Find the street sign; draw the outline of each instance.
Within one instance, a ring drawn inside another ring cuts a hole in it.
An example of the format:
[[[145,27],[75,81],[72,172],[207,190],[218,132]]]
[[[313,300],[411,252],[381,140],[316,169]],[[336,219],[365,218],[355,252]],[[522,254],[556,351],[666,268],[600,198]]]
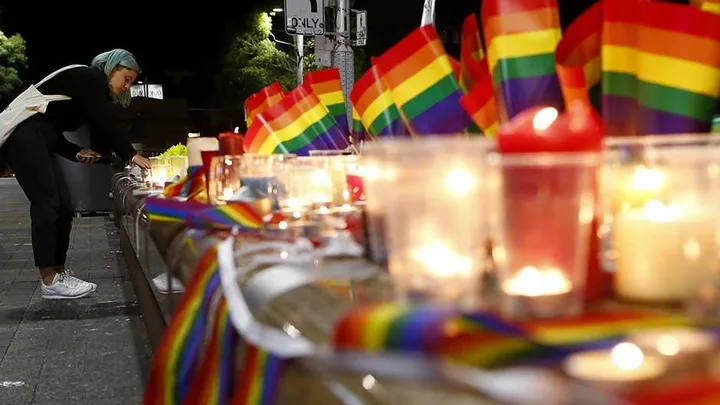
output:
[[[285,0],[285,6],[284,11],[285,17],[285,29],[287,34],[294,35],[306,35],[310,36],[319,35],[324,35],[325,31],[325,9],[324,0]]]
[[[360,47],[366,46],[367,40],[367,11],[356,11],[355,20],[355,25],[351,28],[352,40],[352,45]]]

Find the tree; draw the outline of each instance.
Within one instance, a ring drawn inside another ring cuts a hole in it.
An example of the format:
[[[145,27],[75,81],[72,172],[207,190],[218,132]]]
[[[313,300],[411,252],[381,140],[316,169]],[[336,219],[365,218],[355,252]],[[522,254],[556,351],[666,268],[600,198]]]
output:
[[[226,101],[239,106],[248,96],[275,81],[279,82],[286,89],[294,88],[296,84],[296,70],[297,66],[295,57],[277,48],[274,42],[269,38],[271,30],[270,17],[265,13],[260,12],[252,14],[250,23],[246,25],[246,31],[234,36],[224,52],[221,69],[216,78],[216,88]]]
[[[22,90],[24,85],[21,79],[27,68],[26,45],[24,39],[18,34],[8,37],[0,30],[0,109],[4,108]]]

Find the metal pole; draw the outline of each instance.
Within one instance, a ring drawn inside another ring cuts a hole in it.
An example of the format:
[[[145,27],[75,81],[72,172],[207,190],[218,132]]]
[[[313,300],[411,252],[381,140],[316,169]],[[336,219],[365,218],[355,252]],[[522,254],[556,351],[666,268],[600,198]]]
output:
[[[349,97],[355,79],[354,68],[354,54],[351,46],[349,17],[350,19],[350,7],[349,0],[336,0],[336,25],[335,29],[336,33],[336,44],[332,53],[332,65],[339,68],[348,116],[348,122],[352,122],[352,109],[350,103]]]
[[[304,35],[296,35],[297,61],[298,66],[297,69],[297,79],[298,85],[302,85],[304,77]]]
[[[422,17],[421,26],[431,25],[435,25],[435,12],[436,0],[425,0],[424,5]]]

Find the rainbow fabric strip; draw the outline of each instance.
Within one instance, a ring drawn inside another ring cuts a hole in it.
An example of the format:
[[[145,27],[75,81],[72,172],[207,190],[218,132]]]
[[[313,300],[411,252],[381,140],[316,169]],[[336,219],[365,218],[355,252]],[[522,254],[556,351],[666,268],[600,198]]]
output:
[[[305,76],[305,82],[309,84],[315,94],[320,98],[321,102],[325,105],[343,133],[349,133],[349,128],[347,112],[339,68],[331,68],[307,73]]]
[[[602,3],[596,3],[570,24],[559,43],[555,54],[557,63],[556,67],[566,106],[577,101],[600,110],[601,106],[601,89],[600,85],[601,69],[602,27],[603,22]]]
[[[250,96],[245,102],[246,123],[248,128],[250,127],[255,117],[266,110],[271,106],[283,99],[284,93],[279,83],[275,82],[270,85],[262,89],[258,92]]]
[[[182,178],[176,182],[165,187],[162,195],[167,198],[183,197],[186,198],[197,193],[200,190],[205,188],[205,177],[202,166],[192,166],[187,169],[187,174]]]
[[[238,381],[238,385],[231,403],[233,405],[272,405],[275,403],[279,380],[285,365],[286,360],[283,360],[256,347],[248,344],[246,350],[242,371]]]
[[[401,115],[413,135],[439,135],[463,133],[471,124],[471,120],[459,103],[462,94],[451,63],[434,25],[428,25],[415,30],[381,56],[377,62],[383,81],[387,84],[395,104],[399,108]]]
[[[303,156],[307,156],[311,150],[344,149],[350,145],[346,134],[342,131],[328,110],[308,84],[303,84],[290,92],[279,102],[262,113],[257,115],[244,138],[244,145],[247,152],[267,155],[271,154],[292,153]]]
[[[241,202],[232,202],[227,204],[208,208],[190,213],[186,219],[186,227],[192,229],[215,230],[251,230],[255,231],[263,228],[263,219],[249,204]]]
[[[187,286],[187,290],[181,297],[177,308],[154,356],[149,380],[143,401],[145,405],[170,405],[183,404],[186,398],[198,365],[201,351],[205,338],[207,314],[212,298],[218,290],[220,282],[217,263],[217,248],[213,247],[205,252]]]
[[[373,352],[391,351],[412,352],[438,355],[459,362],[488,367],[506,365],[538,357],[561,356],[576,350],[613,344],[625,334],[639,329],[691,324],[687,317],[674,317],[634,313],[589,314],[577,319],[529,322],[512,324],[490,313],[464,314],[436,308],[424,307],[413,308],[395,303],[357,308],[339,320],[335,327],[333,342],[336,349]]]
[[[233,394],[235,369],[235,353],[238,342],[238,335],[230,321],[229,308],[225,297],[221,295],[218,299],[213,317],[211,336],[200,366],[196,373],[184,404],[189,405],[197,404],[218,405],[227,405]]]
[[[202,203],[189,199],[186,201],[182,201],[175,199],[164,198],[160,197],[148,196],[143,201],[145,205],[145,212],[150,220],[162,222],[183,222],[191,213],[211,207],[211,204]]]
[[[373,65],[356,81],[351,92],[350,97],[354,108],[360,117],[363,124],[369,134],[374,137],[392,137],[409,135],[409,131],[400,116],[400,112],[394,102],[392,97],[379,72],[377,65]]]
[[[500,121],[505,122],[526,109],[539,106],[563,108],[562,94],[555,70],[555,58],[554,53],[561,36],[560,23],[556,0],[484,0],[482,4],[481,16],[485,40],[487,47],[488,63],[495,87]]]

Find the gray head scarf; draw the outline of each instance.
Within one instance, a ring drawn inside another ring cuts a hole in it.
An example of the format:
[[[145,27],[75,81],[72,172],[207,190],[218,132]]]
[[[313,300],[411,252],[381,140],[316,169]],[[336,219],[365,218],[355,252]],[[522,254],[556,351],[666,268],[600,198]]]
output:
[[[113,69],[119,66],[136,70],[139,74],[141,70],[133,54],[123,49],[115,49],[110,51],[99,54],[92,60],[91,65],[94,68],[104,72],[109,79]],[[122,92],[116,96],[114,96],[115,101],[125,107],[130,106],[131,95],[129,90]]]

